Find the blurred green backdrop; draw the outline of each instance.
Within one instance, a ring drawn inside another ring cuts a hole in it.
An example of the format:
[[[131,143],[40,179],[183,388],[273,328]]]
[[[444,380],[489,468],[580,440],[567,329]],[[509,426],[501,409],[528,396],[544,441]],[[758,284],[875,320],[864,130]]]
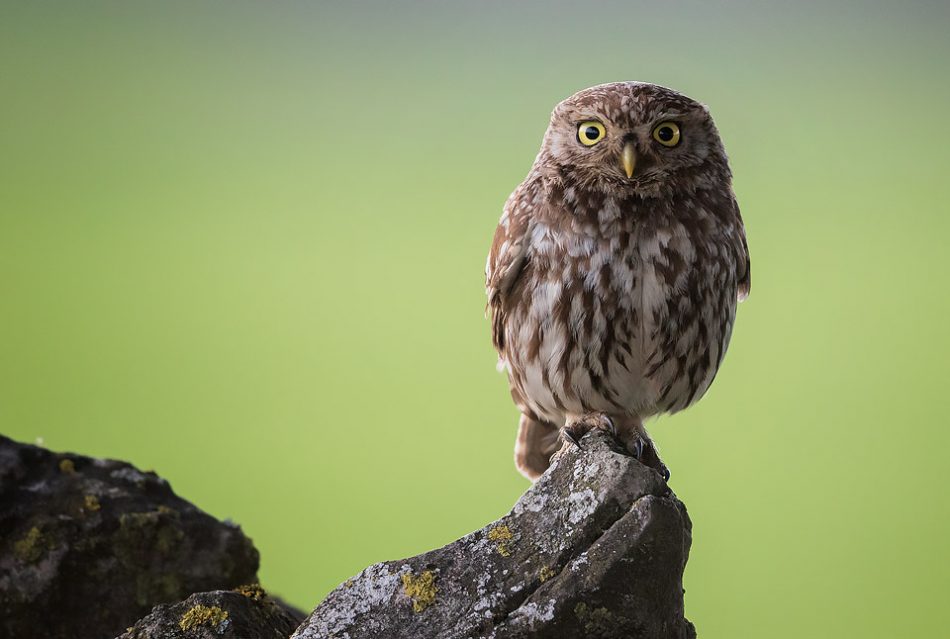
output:
[[[61,450],[122,458],[159,472],[182,494],[213,514],[239,521],[261,550],[263,584],[309,610],[331,588],[369,563],[414,554],[445,543],[503,514],[527,485],[510,461],[517,416],[494,362],[484,310],[482,265],[503,201],[533,162],[552,105],[580,88],[607,81],[638,78],[672,86],[710,105],[731,155],[752,252],[754,290],[741,309],[731,351],[711,393],[697,407],[652,426],[696,527],[686,579],[687,611],[703,637],[886,637],[939,635],[950,582],[950,501],[944,472],[948,450],[950,161],[948,4],[706,3],[411,3],[2,3],[0,20],[0,432]]]

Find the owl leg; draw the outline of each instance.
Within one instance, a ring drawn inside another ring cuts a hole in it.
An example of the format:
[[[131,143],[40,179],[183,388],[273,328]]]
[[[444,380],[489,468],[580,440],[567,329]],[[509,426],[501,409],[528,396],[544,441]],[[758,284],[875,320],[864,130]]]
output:
[[[659,456],[657,447],[648,434],[640,418],[631,416],[616,419],[617,423],[615,435],[620,443],[643,464],[658,471],[667,481],[670,477],[670,472]]]
[[[569,416],[566,421],[564,427],[560,432],[566,444],[570,444],[575,446],[579,446],[579,442],[582,437],[592,430],[597,429],[604,430],[617,438],[617,430],[612,419],[603,413],[597,412],[576,416]]]
[[[552,424],[521,414],[518,434],[516,440],[514,454],[515,464],[519,472],[534,483],[549,467],[551,455],[557,450],[559,442],[558,435],[558,429]]]
[[[551,459],[552,462],[559,458],[573,448],[579,448],[581,438],[589,432],[595,429],[601,429],[611,434],[615,438],[619,437],[613,420],[605,414],[600,412],[593,412],[580,415],[567,415],[564,427],[560,429],[560,439],[562,443],[560,447]]]

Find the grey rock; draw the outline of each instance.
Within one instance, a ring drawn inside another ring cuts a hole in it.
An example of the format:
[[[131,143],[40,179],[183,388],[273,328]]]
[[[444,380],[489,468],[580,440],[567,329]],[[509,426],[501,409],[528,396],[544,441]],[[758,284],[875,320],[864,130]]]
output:
[[[194,592],[234,587],[256,581],[259,556],[251,541],[233,524],[222,523],[175,495],[167,482],[151,472],[143,472],[126,463],[71,454],[58,454],[0,436],[0,637],[111,639],[158,604],[178,601]]]
[[[695,637],[694,627],[684,616],[682,577],[691,543],[691,524],[683,504],[677,499],[659,473],[639,463],[602,432],[593,432],[582,438],[581,447],[564,455],[516,504],[507,516],[442,548],[412,558],[372,565],[331,592],[294,633],[293,639],[432,638],[444,639],[637,638],[689,639]]]
[[[159,605],[117,639],[286,639],[304,616],[267,595],[258,585],[239,587],[236,591],[216,591],[193,594],[183,601],[172,605]]]

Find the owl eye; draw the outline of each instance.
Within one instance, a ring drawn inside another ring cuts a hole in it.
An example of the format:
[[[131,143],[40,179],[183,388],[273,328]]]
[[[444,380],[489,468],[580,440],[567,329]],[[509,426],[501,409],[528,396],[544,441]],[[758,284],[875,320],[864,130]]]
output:
[[[680,141],[681,136],[679,126],[673,122],[664,122],[657,125],[654,129],[652,134],[654,139],[661,144],[667,147],[675,147]]]
[[[587,121],[581,123],[578,128],[578,139],[584,146],[592,146],[604,138],[606,131],[604,125],[596,121]]]

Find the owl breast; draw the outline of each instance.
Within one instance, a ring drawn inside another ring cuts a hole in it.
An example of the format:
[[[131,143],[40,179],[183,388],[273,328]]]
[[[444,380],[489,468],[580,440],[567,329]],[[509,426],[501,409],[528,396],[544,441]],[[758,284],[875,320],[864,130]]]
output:
[[[513,304],[504,322],[508,342],[503,356],[515,399],[522,409],[560,426],[568,415],[596,411],[644,416],[681,410],[699,399],[712,382],[727,347],[735,315],[737,282],[731,252],[734,240],[729,228],[720,228],[715,215],[693,202],[679,202],[680,209],[666,203],[647,211],[608,200],[592,216],[539,219],[532,230],[525,269],[511,294]]]

